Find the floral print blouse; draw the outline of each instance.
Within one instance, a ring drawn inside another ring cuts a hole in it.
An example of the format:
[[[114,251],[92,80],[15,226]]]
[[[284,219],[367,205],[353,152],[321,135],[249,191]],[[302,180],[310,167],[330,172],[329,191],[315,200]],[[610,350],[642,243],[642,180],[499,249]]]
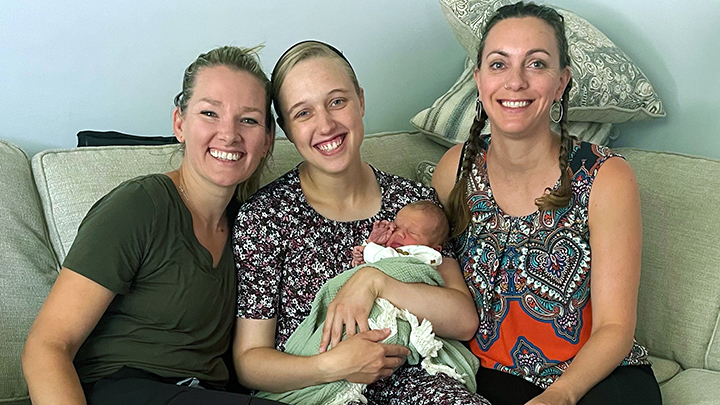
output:
[[[325,218],[311,207],[301,190],[298,166],[254,194],[240,209],[233,231],[233,248],[238,276],[238,294],[237,317],[252,319],[269,319],[277,316],[275,347],[282,351],[287,340],[303,320],[309,315],[312,301],[320,287],[329,279],[350,268],[352,247],[361,244],[367,239],[376,220],[393,220],[400,209],[409,203],[420,200],[438,201],[434,190],[410,180],[373,169],[382,193],[381,208],[373,217],[347,222],[339,222]]]

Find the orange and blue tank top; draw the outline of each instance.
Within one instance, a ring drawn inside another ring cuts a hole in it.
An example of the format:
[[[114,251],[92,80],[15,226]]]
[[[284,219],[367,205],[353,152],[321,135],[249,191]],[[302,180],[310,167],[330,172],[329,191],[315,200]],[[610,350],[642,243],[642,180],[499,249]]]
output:
[[[560,376],[589,337],[592,326],[590,287],[591,267],[590,233],[588,227],[588,206],[591,189],[598,170],[609,157],[618,156],[605,147],[575,140],[570,156],[570,168],[572,172],[572,197],[568,206],[552,211],[539,210],[527,216],[517,217],[506,215],[495,202],[485,169],[488,138],[485,138],[468,180],[467,201],[471,210],[471,222],[466,231],[454,241],[465,279],[475,301],[479,317],[479,327],[469,346],[483,366],[517,375],[545,389]],[[646,349],[636,343],[621,365],[649,364]]]

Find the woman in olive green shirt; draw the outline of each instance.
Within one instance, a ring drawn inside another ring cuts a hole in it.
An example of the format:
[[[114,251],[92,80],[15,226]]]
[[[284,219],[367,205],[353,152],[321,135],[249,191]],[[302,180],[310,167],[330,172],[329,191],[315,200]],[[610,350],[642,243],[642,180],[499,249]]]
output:
[[[261,172],[274,140],[274,122],[269,107],[268,80],[262,71],[255,50],[227,46],[203,54],[186,69],[182,92],[176,97],[172,127],[184,153],[180,168],[169,173],[144,176],[126,181],[96,203],[85,217],[56,281],[29,334],[23,356],[23,368],[33,403],[172,404],[254,404],[271,402],[222,391],[228,380],[228,370],[221,358],[231,343],[235,303],[235,275],[232,254],[229,248],[229,227],[240,201],[257,189]]]

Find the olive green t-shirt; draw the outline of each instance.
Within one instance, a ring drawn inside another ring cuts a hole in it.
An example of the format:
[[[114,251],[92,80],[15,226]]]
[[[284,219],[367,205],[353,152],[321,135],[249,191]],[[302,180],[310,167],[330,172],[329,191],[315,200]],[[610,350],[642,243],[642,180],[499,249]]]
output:
[[[136,178],[123,183],[97,202],[90,210],[80,225],[77,236],[62,265],[96,282],[117,294],[96,326],[77,353],[74,363],[82,383],[92,382],[115,372],[124,365],[148,371],[166,377],[193,377],[220,385],[227,383],[228,371],[220,356],[228,349],[235,316],[236,276],[229,242],[216,269],[212,267],[212,255],[199,243],[194,234],[191,214],[182,201],[171,179],[161,173]]]

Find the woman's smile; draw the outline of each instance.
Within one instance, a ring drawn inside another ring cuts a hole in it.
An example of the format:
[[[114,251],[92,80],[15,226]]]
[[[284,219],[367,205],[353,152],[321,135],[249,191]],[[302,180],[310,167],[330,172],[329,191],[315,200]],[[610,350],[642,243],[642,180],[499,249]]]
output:
[[[211,148],[209,154],[218,160],[223,161],[237,161],[243,157],[246,154],[242,152],[229,152],[223,151],[216,149]]]
[[[503,107],[511,109],[517,109],[524,108],[528,106],[532,103],[532,100],[498,100],[498,103],[502,105]]]
[[[341,148],[344,144],[346,134],[341,134],[329,140],[320,143],[315,145],[314,147],[319,150],[322,154],[327,155],[331,155],[339,152]]]

